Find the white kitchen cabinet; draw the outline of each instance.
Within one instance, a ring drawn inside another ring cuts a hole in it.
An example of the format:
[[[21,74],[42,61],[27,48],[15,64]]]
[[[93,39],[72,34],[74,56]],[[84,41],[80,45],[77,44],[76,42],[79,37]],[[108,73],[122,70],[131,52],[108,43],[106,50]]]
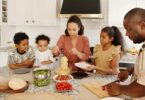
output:
[[[124,16],[127,12],[133,8],[135,8],[137,4],[136,4],[138,0],[109,0],[108,16],[108,24],[112,26],[113,25],[120,27],[123,27],[123,20]]]
[[[55,26],[56,24],[56,0],[8,0],[8,25],[30,25],[47,26]]]
[[[145,10],[145,0],[137,0],[137,7],[144,8]]]
[[[8,10],[8,24],[11,25],[26,25],[31,24],[28,22],[32,19],[30,18],[31,16],[31,12],[30,14],[31,7],[30,9],[30,4],[32,4],[32,0],[8,0],[7,2],[8,4],[8,8],[7,6]]]
[[[56,25],[56,0],[34,0],[35,2],[33,6],[35,10],[33,10],[33,18],[32,23],[35,23],[37,25],[50,25],[51,26]]]

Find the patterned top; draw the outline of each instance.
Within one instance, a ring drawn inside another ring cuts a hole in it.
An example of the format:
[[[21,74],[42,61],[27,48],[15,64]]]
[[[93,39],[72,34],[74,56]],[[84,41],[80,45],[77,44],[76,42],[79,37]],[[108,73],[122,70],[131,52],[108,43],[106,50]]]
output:
[[[17,50],[18,49],[14,49],[9,52],[8,60],[8,64],[16,64],[21,63],[28,59],[32,59],[33,61],[34,57],[34,52],[32,48],[29,48],[24,54],[20,54]]]
[[[77,41],[76,47],[75,47],[79,52],[83,53],[83,57],[81,58],[80,58],[72,53],[71,50],[73,48],[74,48],[72,43],[70,37],[65,35],[62,35],[59,40],[58,39],[57,45],[61,51],[62,49],[64,54],[68,59],[68,66],[69,66],[71,70],[77,70],[77,69],[74,65],[74,63],[81,61],[87,61],[89,59],[90,51],[88,38],[84,36],[78,36]]]
[[[109,68],[111,65],[111,60],[112,60],[114,56],[119,55],[117,54],[121,53],[121,49],[119,48],[122,46],[116,46],[112,45],[109,49],[104,51],[102,50],[102,46],[100,45],[96,45],[93,52],[94,52],[93,55],[93,56],[95,60],[95,65],[96,65],[103,68]]]

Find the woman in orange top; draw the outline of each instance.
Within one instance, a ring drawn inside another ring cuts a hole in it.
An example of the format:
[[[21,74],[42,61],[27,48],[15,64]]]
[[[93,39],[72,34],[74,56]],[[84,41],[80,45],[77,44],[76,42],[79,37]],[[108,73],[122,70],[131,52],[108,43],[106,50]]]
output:
[[[63,53],[68,59],[68,67],[73,71],[77,71],[78,69],[78,68],[74,66],[74,63],[82,61],[87,61],[89,59],[90,51],[89,46],[89,42],[87,37],[83,36],[84,32],[84,26],[83,26],[81,21],[79,17],[75,16],[71,16],[68,21],[67,23],[67,27],[65,31],[65,35],[62,35],[57,42],[56,46],[53,48],[53,53],[56,55],[60,55],[58,54]]]

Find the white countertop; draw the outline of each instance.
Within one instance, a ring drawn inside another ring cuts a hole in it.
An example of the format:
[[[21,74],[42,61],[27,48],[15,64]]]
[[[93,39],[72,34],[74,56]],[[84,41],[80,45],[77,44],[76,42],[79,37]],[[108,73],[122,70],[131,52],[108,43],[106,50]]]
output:
[[[127,53],[123,55],[119,62],[120,63],[126,63],[131,64],[135,64],[137,56],[137,54],[135,55],[129,54],[131,53]]]
[[[102,75],[98,74],[94,75],[95,74],[89,74],[89,77],[83,79],[75,80],[75,83],[76,81],[79,85],[80,84],[78,87],[77,85],[77,89],[78,93],[75,96],[75,100],[98,100],[102,99],[98,97],[88,90],[82,86],[81,84],[83,83],[95,81],[103,82],[105,84],[110,82],[116,80],[116,76],[110,75]],[[8,78],[8,79],[14,77],[16,77],[24,79],[30,82],[30,84],[29,89],[25,92],[31,92],[35,91],[35,93],[37,89],[38,88],[34,87],[33,83],[32,72],[25,74],[13,74],[11,70],[7,70],[9,69],[5,67],[1,68],[0,67],[0,72],[1,76],[4,76]],[[3,97],[0,96],[0,100],[4,100],[5,95],[1,96]],[[119,96],[119,97],[123,98],[127,98],[124,96]],[[49,91],[49,89],[47,86],[47,90],[44,92]],[[39,92],[41,92],[40,89]],[[40,88],[43,89],[45,88]]]

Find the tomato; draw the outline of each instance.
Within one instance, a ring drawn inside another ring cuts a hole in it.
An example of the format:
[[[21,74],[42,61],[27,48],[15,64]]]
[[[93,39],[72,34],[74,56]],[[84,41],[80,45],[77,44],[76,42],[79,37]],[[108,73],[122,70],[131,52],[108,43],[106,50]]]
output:
[[[56,83],[56,89],[58,92],[69,91],[67,90],[72,90],[72,85],[70,83],[66,82],[60,82]]]
[[[72,78],[68,75],[60,75],[56,77],[56,80],[65,81],[70,80]]]

